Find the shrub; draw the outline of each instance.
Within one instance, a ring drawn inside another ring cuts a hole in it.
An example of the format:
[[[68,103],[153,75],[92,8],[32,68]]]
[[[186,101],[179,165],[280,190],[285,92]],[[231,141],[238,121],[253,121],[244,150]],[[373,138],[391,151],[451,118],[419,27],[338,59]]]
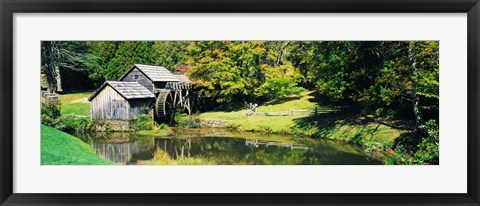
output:
[[[417,164],[421,165],[430,164],[439,164],[439,131],[438,126],[435,120],[428,120],[422,127],[422,132],[415,133],[410,134],[408,138],[404,139],[409,139],[413,141],[406,141],[400,142],[394,150],[398,154],[388,156],[386,160],[386,164]]]
[[[168,124],[163,123],[155,126],[158,127],[156,128],[163,130],[171,128],[167,125]]]
[[[179,118],[178,123],[179,126],[185,128],[200,128],[201,126],[201,120],[197,117],[191,116],[187,116],[189,117]]]
[[[413,157],[415,161],[419,164],[438,164],[439,162],[439,130],[435,120],[428,120],[422,127],[422,129],[426,131],[428,135],[421,140],[423,141],[419,144],[417,152],[415,153]]]
[[[60,104],[57,102],[49,100],[46,101],[41,104],[41,123],[44,124],[52,126],[57,118],[60,117],[61,113],[60,112]]]
[[[60,117],[53,123],[55,128],[65,132],[74,132],[79,133],[89,131],[95,128],[91,126],[91,122],[88,118],[73,116],[75,115],[64,115]]]
[[[145,130],[152,130],[153,128],[153,121],[150,115],[145,114],[141,114],[137,116],[137,119],[131,121],[130,123],[131,127],[134,131]]]

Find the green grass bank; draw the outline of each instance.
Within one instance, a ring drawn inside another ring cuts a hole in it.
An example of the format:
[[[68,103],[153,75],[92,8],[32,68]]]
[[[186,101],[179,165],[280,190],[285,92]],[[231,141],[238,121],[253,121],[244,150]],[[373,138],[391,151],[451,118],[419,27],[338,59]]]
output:
[[[41,125],[41,165],[112,165],[113,163],[109,161],[103,159],[97,156],[95,150],[89,145],[85,143],[79,139],[71,135],[45,125]]]

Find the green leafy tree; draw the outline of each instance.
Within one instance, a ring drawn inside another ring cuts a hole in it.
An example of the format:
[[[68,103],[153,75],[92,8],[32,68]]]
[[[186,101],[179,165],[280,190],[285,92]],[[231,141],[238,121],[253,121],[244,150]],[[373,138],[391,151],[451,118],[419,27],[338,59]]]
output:
[[[117,50],[121,42],[111,41],[90,41],[87,43],[89,50],[89,58],[94,61],[90,61],[90,67],[93,68],[89,75],[92,80],[98,84],[100,84],[104,82],[108,73],[107,69],[110,61],[114,58]]]
[[[132,65],[137,64],[154,64],[154,57],[152,53],[152,48],[153,42],[143,41],[127,41],[121,43],[115,53],[115,55],[108,63],[106,70],[105,79],[108,80],[116,80],[128,70]]]
[[[204,97],[211,98],[214,102],[226,104],[230,104],[236,102],[252,101],[259,102],[275,98],[282,98],[287,95],[300,91],[300,88],[296,85],[303,77],[298,71],[286,58],[290,50],[287,42],[242,41],[200,41],[198,42],[192,42],[187,49],[188,63],[190,67],[188,74],[195,82],[196,86]]]
[[[182,65],[186,65],[186,57],[187,47],[190,43],[190,41],[155,41],[152,47],[153,57],[156,65],[163,66],[173,72]]]
[[[97,61],[90,64],[96,69],[90,73],[90,77],[94,80],[102,82],[106,80],[116,80],[127,70],[134,64],[155,64],[155,55],[152,51],[153,42],[149,41],[132,41],[116,42],[113,41],[109,42],[89,42],[90,50],[92,54],[91,59],[95,59]]]

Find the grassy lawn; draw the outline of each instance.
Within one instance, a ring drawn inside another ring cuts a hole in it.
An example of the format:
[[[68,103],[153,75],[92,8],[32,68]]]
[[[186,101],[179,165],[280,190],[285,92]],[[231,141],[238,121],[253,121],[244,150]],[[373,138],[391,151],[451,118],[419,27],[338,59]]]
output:
[[[357,144],[372,147],[377,147],[383,149],[391,148],[395,139],[404,131],[380,124],[372,120],[361,120],[359,116],[346,115],[338,112],[333,108],[315,103],[311,92],[306,92],[296,98],[292,98],[282,102],[269,102],[257,108],[257,112],[276,112],[294,110],[313,109],[318,108],[318,116],[311,113],[297,113],[291,116],[272,116],[258,115],[246,116],[247,110],[242,110],[230,112],[206,112],[194,117],[205,120],[232,120],[229,126],[239,131],[244,131],[270,133],[298,135],[346,141]]]
[[[61,114],[70,114],[81,115],[85,116],[90,115],[90,104],[87,100],[89,96],[94,92],[92,91],[88,91],[86,92],[82,92],[58,95],[59,99],[61,103]]]
[[[114,164],[97,156],[93,148],[79,139],[73,136],[45,125],[41,125],[41,165],[109,165]]]
[[[229,112],[209,112],[198,115],[198,118],[202,119],[223,120],[233,120],[231,127],[235,128],[240,131],[262,132],[290,134],[294,132],[290,129],[295,125],[295,119],[307,117],[311,114],[307,112],[303,113],[297,113],[292,116],[273,116],[257,115],[247,116],[246,114],[249,110],[244,110]],[[321,106],[311,101],[313,97],[310,92],[304,92],[297,98],[279,103],[268,102],[264,105],[257,107],[257,112],[277,112],[293,110],[301,110],[308,109],[312,110],[317,107],[319,113],[332,111],[332,108]]]
[[[72,104],[62,104],[61,109],[61,113],[62,115],[67,114],[72,114],[86,116],[90,115],[90,104],[88,103],[74,103]]]
[[[272,102],[268,102],[265,104],[257,107],[257,112],[272,112],[289,111],[290,109],[297,110],[309,109],[313,109],[317,107],[321,110],[328,110],[331,108],[322,107],[310,100],[314,97],[311,96],[311,92],[304,92],[297,98],[287,101],[279,103]],[[255,116],[257,115],[247,117],[246,113],[251,110],[242,110],[230,112],[209,112],[200,114],[199,117],[205,119],[231,120],[245,120],[247,119],[255,121],[255,119],[264,120],[261,116]],[[291,116],[279,116],[280,120],[283,118],[287,118]],[[308,114],[303,114],[302,116],[308,116]],[[297,114],[295,117],[299,117]],[[271,116],[267,118],[271,119]]]

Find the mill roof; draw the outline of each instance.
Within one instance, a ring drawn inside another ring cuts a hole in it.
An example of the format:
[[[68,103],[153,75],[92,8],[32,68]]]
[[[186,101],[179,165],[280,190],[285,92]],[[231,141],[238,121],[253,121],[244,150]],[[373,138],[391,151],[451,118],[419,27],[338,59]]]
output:
[[[160,66],[156,66],[139,64],[134,64],[126,73],[119,78],[119,81],[123,80],[125,76],[129,74],[132,70],[136,68],[146,76],[153,82],[177,82],[179,81],[169,70],[164,67]]]
[[[179,83],[191,83],[190,79],[186,76],[184,75],[175,75],[173,76],[179,80]]]
[[[155,98],[154,94],[146,88],[140,84],[136,82],[132,82],[112,81],[105,81],[88,99],[90,102],[96,96],[108,85],[114,89],[119,94],[126,99],[134,99],[151,98]]]

